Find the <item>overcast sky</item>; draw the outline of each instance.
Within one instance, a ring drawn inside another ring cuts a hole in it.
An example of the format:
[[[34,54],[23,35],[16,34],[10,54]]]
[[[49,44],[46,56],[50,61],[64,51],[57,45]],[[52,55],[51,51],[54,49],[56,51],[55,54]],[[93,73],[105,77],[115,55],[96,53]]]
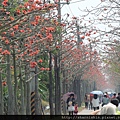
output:
[[[91,7],[95,7],[101,3],[101,0],[71,0],[69,5],[65,4],[67,5],[63,5],[61,4],[62,7],[61,10],[62,19],[64,16],[64,15],[68,13],[70,15],[69,19],[73,17],[74,16],[75,17],[79,17],[80,19],[83,18],[79,16],[85,14],[85,12],[81,12],[79,9],[83,10],[87,8],[91,9],[89,8],[94,9]],[[96,26],[100,29],[103,30],[108,30],[109,32],[110,28],[105,24],[101,24],[103,23],[98,24],[98,22]],[[94,15],[90,15],[85,18],[86,19],[87,18],[88,20],[89,17],[93,19],[94,19],[95,16]],[[84,23],[88,24],[90,23],[86,23],[86,21],[82,21],[82,26]],[[61,0],[61,3],[63,3],[63,1],[66,1],[64,0]]]
[[[61,14],[64,15],[65,13],[69,13],[72,18],[74,16],[79,17],[80,14],[82,14],[82,12],[80,12],[79,8],[83,10],[84,9],[87,7],[87,8],[91,8],[91,6],[96,6],[102,1],[100,0],[71,0],[69,5],[64,5],[61,10]]]

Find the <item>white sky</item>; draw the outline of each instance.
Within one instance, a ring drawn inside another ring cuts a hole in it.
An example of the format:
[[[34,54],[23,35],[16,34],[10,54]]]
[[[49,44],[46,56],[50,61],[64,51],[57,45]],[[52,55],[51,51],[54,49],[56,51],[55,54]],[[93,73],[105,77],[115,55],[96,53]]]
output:
[[[89,8],[93,9],[93,7],[95,7],[101,3],[101,0],[70,0],[70,4],[69,5],[65,4],[63,5],[61,4],[62,9],[61,7],[61,14],[63,19],[64,17],[67,13],[70,15],[69,20],[73,17],[77,17],[81,19],[82,17],[79,16],[85,14],[85,12],[80,11],[80,9],[83,10],[87,9],[85,8],[91,9]],[[97,27],[99,27],[99,29],[104,30],[102,29],[106,30],[108,27],[105,25],[101,24],[97,24]],[[90,15],[86,18],[89,19],[89,17],[94,18],[95,16]],[[63,1],[66,1],[64,0],[61,0],[61,3],[63,3]],[[87,22],[82,22],[82,24],[81,25],[85,23]],[[89,24],[88,22],[87,24]]]
[[[79,8],[83,10],[84,9],[87,7],[87,8],[91,8],[91,6],[96,6],[102,1],[100,0],[71,0],[69,5],[64,5],[61,10],[61,14],[64,15],[65,13],[69,13],[71,17],[75,16],[78,17],[79,17],[79,15],[83,12],[80,12]]]

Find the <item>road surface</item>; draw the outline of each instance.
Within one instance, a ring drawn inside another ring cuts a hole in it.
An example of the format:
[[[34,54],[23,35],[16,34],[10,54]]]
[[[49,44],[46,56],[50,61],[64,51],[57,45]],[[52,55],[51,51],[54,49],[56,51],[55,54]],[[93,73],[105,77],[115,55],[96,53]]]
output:
[[[79,111],[78,115],[90,115],[91,112],[93,112],[93,110],[89,110],[85,108],[86,109],[83,109],[80,113]]]

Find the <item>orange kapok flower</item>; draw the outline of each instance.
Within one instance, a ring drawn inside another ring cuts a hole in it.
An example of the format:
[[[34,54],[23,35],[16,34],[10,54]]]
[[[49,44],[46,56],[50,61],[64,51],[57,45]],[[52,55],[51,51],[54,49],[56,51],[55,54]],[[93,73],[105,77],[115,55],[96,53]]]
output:
[[[37,63],[35,62],[30,62],[30,67],[32,68],[36,67]]]
[[[44,61],[41,59],[37,61],[40,63],[42,63]]]
[[[6,81],[3,81],[2,84],[4,86],[6,86],[7,85]]]

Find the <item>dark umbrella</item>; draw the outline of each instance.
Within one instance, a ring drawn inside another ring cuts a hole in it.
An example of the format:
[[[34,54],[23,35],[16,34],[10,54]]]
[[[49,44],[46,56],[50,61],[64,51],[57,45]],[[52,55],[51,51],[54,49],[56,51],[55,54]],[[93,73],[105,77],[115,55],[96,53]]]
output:
[[[74,97],[76,101],[77,97],[74,93],[75,92],[69,92],[65,94],[64,94],[62,98],[64,101],[67,101],[68,97],[73,96],[74,96]]]

